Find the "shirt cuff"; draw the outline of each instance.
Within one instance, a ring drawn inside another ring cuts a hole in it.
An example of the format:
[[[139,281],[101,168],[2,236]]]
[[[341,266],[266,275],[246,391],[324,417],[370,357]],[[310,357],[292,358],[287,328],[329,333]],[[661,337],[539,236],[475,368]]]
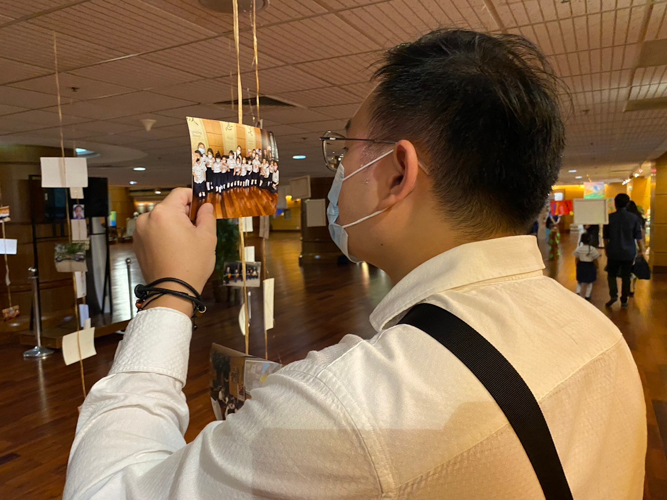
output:
[[[169,308],[156,307],[139,313],[129,324],[118,350],[109,375],[130,372],[143,372],[163,374],[175,378],[185,386],[189,356],[189,347],[192,334],[192,321],[187,315]]]

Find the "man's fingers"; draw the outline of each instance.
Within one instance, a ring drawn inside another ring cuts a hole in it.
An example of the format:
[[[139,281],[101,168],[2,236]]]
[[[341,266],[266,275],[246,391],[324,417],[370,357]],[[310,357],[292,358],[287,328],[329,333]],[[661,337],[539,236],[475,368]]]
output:
[[[202,229],[207,232],[213,235],[216,235],[216,220],[214,212],[214,206],[210,203],[206,203],[199,208],[196,219],[196,225],[198,229]]]
[[[160,203],[170,208],[175,209],[189,216],[189,206],[192,201],[192,189],[188,188],[177,188],[172,190],[168,196]]]

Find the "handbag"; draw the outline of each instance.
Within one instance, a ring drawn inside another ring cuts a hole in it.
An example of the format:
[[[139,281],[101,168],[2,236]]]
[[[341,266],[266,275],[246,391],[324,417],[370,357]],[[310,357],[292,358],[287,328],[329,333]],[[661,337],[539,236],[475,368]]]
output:
[[[632,272],[638,279],[643,280],[650,280],[651,276],[651,271],[649,266],[647,262],[644,257],[638,257],[635,261]]]
[[[421,330],[440,343],[462,362],[484,386],[500,407],[520,441],[536,474],[546,500],[574,500],[548,426],[540,407],[529,387],[510,363],[495,347],[473,328],[455,315],[444,309],[434,305],[422,303],[415,306],[407,313],[399,323],[413,326]]]

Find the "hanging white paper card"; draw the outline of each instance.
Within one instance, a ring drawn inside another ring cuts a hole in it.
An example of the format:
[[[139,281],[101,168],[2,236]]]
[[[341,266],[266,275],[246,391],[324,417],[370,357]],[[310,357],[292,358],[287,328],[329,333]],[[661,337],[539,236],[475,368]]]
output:
[[[87,224],[86,220],[71,219],[72,242],[73,241],[77,242],[82,241],[88,241]]]
[[[255,262],[255,247],[253,246],[248,246],[250,247],[245,247],[245,261],[248,262]]]
[[[239,324],[241,332],[245,337],[245,306],[242,305],[239,315]],[[251,300],[251,294],[252,293],[248,292],[248,299],[247,297],[248,305],[248,314],[249,318],[248,322],[249,324],[252,317],[251,306],[250,298]]]
[[[77,293],[77,298],[81,298],[86,296],[87,291],[86,290],[86,272],[75,272],[76,289]]]
[[[0,256],[5,254],[10,255],[17,255],[17,239],[4,239],[0,238]]]
[[[241,218],[243,230],[243,232],[252,232],[253,230],[253,218],[251,217],[245,217]]]
[[[86,320],[89,319],[89,306],[86,304],[80,304],[78,305],[79,309],[79,312],[80,328],[84,328]]]
[[[306,201],[306,223],[307,227],[320,227],[327,226],[326,208],[325,199],[310,199]]]
[[[81,359],[86,359],[97,354],[94,345],[94,328],[89,328],[79,331],[63,336],[62,341],[62,351],[65,364],[68,365],[77,362]],[[79,357],[79,347],[80,345],[81,357]]]
[[[274,278],[269,278],[264,280],[263,286],[264,294],[264,329],[268,331],[274,327],[274,286],[275,282]]]
[[[88,183],[87,162],[85,158],[42,157],[40,160],[41,165],[42,187],[47,188],[80,187],[88,187]]]
[[[84,198],[83,188],[81,187],[71,187],[70,190],[70,195],[71,199],[76,200],[80,200]]]

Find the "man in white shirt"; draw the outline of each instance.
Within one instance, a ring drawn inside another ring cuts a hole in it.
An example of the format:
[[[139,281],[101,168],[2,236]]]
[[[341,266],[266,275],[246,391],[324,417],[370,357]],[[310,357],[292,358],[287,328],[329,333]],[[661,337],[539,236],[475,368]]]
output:
[[[379,83],[347,126],[344,160],[326,158],[337,170],[328,210],[332,236],[347,256],[380,266],[396,284],[370,317],[378,334],[368,342],[349,334],[340,343],[281,369],[228,421],[210,423],[190,445],[183,440],[189,414],[182,391],[186,378],[192,304],[168,295],[151,303],[129,326],[110,373],[93,387],[83,405],[72,449],[64,498],[204,499],[544,499],[532,465],[508,420],[479,380],[449,351],[420,329],[397,323],[412,306],[424,302],[443,307],[472,326],[514,366],[540,404],[575,500],[641,499],[642,495],[646,433],[644,398],[636,366],[620,331],[598,310],[541,273],[544,265],[534,237],[524,236],[540,211],[558,174],[565,136],[553,78],[541,54],[530,43],[518,37],[485,35],[468,31],[441,30],[389,51],[375,79]],[[145,279],[180,278],[201,291],[214,268],[215,220],[209,203],[200,208],[195,227],[188,220],[189,190],[177,190],[137,223],[135,246]]]

